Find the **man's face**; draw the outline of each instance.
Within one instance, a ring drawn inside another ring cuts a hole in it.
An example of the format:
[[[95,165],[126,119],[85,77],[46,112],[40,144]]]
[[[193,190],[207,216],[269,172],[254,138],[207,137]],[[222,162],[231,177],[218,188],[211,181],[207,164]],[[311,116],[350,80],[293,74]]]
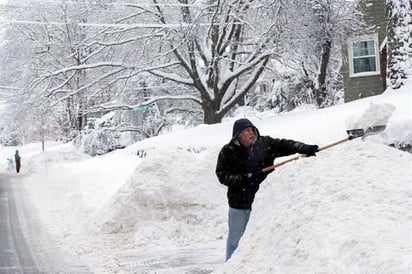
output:
[[[247,147],[248,147],[252,145],[255,139],[256,135],[255,131],[253,127],[248,127],[241,131],[241,132],[238,137],[239,142],[243,145]]]

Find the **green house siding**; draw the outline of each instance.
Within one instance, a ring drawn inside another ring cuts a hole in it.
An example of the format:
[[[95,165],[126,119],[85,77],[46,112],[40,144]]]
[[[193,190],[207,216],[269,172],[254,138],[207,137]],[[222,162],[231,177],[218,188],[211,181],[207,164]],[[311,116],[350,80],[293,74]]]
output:
[[[382,84],[382,78],[379,74],[375,76],[359,77],[359,79],[354,80],[344,79],[345,83],[345,102],[351,101],[365,97],[381,94],[384,90]],[[348,77],[345,74],[344,77]]]
[[[380,42],[382,42],[386,36],[386,30],[387,24],[386,19],[387,21],[386,14],[386,5],[385,0],[363,0],[365,6],[362,8],[365,10],[364,14],[364,18],[366,22],[368,25],[373,27],[373,32],[378,33]]]
[[[348,47],[342,50],[346,61],[342,67],[341,73],[343,74],[344,86],[345,102],[355,100],[364,97],[376,95],[381,93],[385,90],[386,68],[386,54],[379,53],[380,47],[386,38],[386,11],[385,0],[364,0],[360,3],[364,12],[364,18],[368,26],[372,27],[370,31],[365,31],[364,35],[374,35],[378,37],[377,42],[376,49],[379,56],[380,75],[374,75],[354,76],[350,74],[350,69],[351,55],[349,51],[350,41],[348,43]]]

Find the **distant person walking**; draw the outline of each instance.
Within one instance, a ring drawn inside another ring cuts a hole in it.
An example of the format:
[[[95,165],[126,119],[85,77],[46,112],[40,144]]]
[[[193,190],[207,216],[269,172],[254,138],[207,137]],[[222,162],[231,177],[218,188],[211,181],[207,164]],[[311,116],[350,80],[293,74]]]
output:
[[[18,173],[20,172],[21,164],[21,158],[19,154],[19,152],[17,149],[15,153],[15,158],[16,172]]]

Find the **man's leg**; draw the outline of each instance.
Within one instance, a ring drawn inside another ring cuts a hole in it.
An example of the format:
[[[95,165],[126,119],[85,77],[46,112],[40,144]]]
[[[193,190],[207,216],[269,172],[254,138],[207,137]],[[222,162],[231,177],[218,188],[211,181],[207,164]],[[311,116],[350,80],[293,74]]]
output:
[[[229,229],[226,248],[226,261],[228,260],[236,249],[238,245],[239,241],[243,234],[245,230],[250,216],[251,210],[245,209],[235,209],[229,207],[228,219]]]

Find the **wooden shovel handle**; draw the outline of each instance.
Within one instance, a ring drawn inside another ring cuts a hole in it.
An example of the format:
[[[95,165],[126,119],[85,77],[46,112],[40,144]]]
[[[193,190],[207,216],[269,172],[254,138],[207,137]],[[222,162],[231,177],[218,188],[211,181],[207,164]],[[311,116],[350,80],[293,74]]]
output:
[[[265,173],[275,169],[276,168],[286,164],[293,161],[298,160],[298,159],[303,157],[307,157],[307,156],[303,154],[299,154],[289,159],[267,167],[262,169],[263,173]],[[351,139],[348,137],[344,139],[342,139],[340,140],[321,147],[320,146],[319,151],[321,151],[337,145],[338,145],[347,141]]]
[[[276,168],[286,164],[293,161],[297,160],[302,157],[304,157],[305,156],[298,154],[300,155],[293,156],[295,157],[289,158],[289,159],[278,163],[267,167],[262,169],[263,173],[265,173],[275,169]]]
[[[340,140],[333,143],[331,143],[327,145],[320,147],[319,150],[320,151],[324,150],[329,148],[340,144],[350,140],[350,138],[348,137],[345,138]]]

